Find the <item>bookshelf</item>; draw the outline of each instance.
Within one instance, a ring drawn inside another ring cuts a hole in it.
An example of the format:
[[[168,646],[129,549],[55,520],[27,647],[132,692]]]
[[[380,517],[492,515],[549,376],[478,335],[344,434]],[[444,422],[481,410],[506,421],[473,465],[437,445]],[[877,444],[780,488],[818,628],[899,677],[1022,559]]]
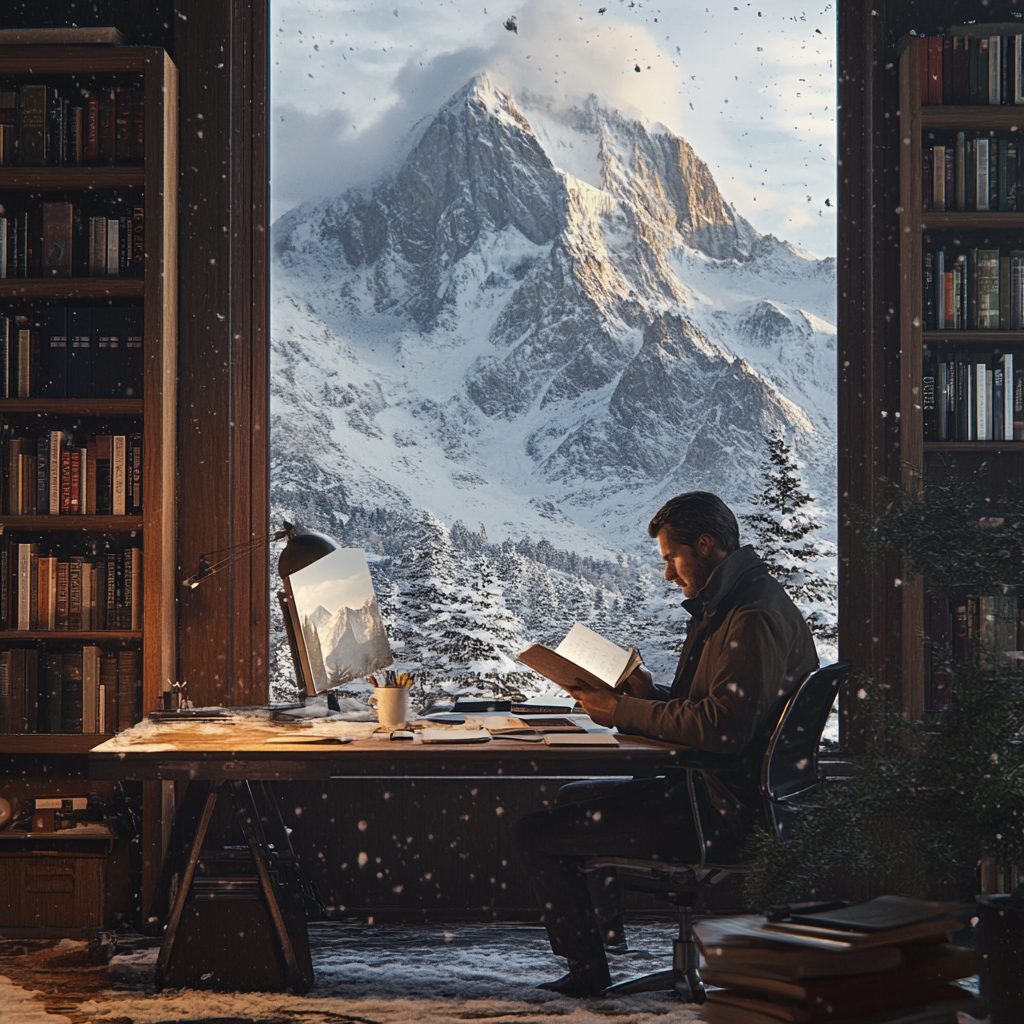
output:
[[[900,396],[899,448],[902,486],[911,490],[932,472],[940,458],[954,472],[970,473],[987,461],[997,481],[1020,476],[1024,440],[925,440],[924,395],[925,353],[962,353],[966,360],[989,360],[992,366],[1006,352],[1024,361],[1024,330],[988,329],[925,328],[925,251],[968,252],[970,247],[999,250],[1000,256],[1024,248],[1024,212],[1005,210],[925,209],[925,147],[948,144],[957,133],[1014,139],[1024,130],[1024,105],[923,105],[920,84],[923,65],[928,59],[926,38],[908,37],[899,60],[899,116],[901,151],[899,160]],[[926,593],[921,579],[902,585],[901,663],[902,667],[902,712],[915,720],[935,709],[929,703],[926,648],[923,640],[927,626]],[[935,379],[935,402],[941,399],[939,381]]]
[[[130,277],[9,277],[0,279],[0,314],[72,302],[94,307],[104,304],[136,307],[142,311],[142,398],[0,398],[0,417],[5,423],[26,431],[77,430],[84,436],[109,430],[142,434],[142,515],[0,515],[0,535],[76,552],[83,544],[118,549],[139,545],[144,550],[141,628],[69,631],[7,629],[0,634],[0,647],[23,645],[41,652],[94,643],[111,652],[126,648],[140,651],[143,715],[157,706],[163,687],[175,679],[175,490],[177,298],[178,71],[164,50],[156,47],[51,45],[47,46],[0,46],[0,90],[27,84],[55,85],[63,96],[75,95],[75,89],[126,85],[137,90],[144,127],[142,160],[87,166],[0,166],[0,202],[14,205],[50,201],[80,203],[83,210],[121,199],[144,207],[145,253],[140,274]],[[0,746],[6,753],[81,754],[104,740],[103,734],[49,733],[4,733]]]

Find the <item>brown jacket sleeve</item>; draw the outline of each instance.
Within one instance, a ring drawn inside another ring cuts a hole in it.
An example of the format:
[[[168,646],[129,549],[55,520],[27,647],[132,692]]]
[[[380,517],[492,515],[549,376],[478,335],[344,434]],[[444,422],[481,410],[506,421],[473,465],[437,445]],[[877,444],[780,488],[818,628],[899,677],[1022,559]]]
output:
[[[687,699],[644,699],[622,696],[615,709],[614,724],[620,732],[643,735],[713,753],[738,754],[753,737],[769,706],[791,688],[786,685],[787,656],[792,646],[791,630],[782,618],[758,606],[733,610],[724,629],[716,630],[704,650]]]

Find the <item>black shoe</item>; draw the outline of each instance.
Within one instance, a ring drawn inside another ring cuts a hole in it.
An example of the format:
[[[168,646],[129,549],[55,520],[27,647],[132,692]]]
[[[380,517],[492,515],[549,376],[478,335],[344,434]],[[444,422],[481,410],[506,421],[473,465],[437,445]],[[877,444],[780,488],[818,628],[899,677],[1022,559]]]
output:
[[[615,955],[621,955],[630,952],[627,939],[623,938],[620,941],[605,945],[604,949],[606,954]]]
[[[586,976],[575,975],[571,971],[555,981],[538,984],[538,988],[554,992],[558,994],[572,998],[592,998],[600,996],[610,983],[610,980],[602,982]]]

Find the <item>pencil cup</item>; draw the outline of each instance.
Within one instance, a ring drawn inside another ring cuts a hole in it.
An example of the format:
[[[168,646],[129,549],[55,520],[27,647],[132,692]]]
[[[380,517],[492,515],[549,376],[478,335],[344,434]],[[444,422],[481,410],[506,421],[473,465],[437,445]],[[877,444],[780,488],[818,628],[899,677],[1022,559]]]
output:
[[[409,692],[407,687],[379,687],[374,689],[377,706],[377,715],[381,727],[386,730],[402,729],[406,726],[409,715]]]

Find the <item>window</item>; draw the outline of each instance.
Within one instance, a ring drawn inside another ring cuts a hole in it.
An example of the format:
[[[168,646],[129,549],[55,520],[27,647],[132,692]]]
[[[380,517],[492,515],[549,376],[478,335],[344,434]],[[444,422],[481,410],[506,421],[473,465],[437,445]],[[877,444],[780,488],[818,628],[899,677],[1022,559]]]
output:
[[[514,12],[477,3],[276,1],[272,8],[271,508],[273,520],[294,519],[367,550],[396,658],[432,683],[463,690],[477,677],[513,693],[533,685],[513,655],[530,641],[558,641],[577,619],[619,643],[638,646],[658,679],[672,674],[685,619],[680,592],[668,589],[645,524],[667,497],[693,488],[719,492],[742,517],[768,485],[767,438],[782,438],[816,513],[820,593],[802,597],[807,613],[817,612],[823,661],[834,659],[835,412],[835,15],[830,5],[802,12],[781,3],[528,3]],[[289,695],[291,671],[283,633],[272,630],[271,695]],[[741,518],[743,540],[765,541]]]

